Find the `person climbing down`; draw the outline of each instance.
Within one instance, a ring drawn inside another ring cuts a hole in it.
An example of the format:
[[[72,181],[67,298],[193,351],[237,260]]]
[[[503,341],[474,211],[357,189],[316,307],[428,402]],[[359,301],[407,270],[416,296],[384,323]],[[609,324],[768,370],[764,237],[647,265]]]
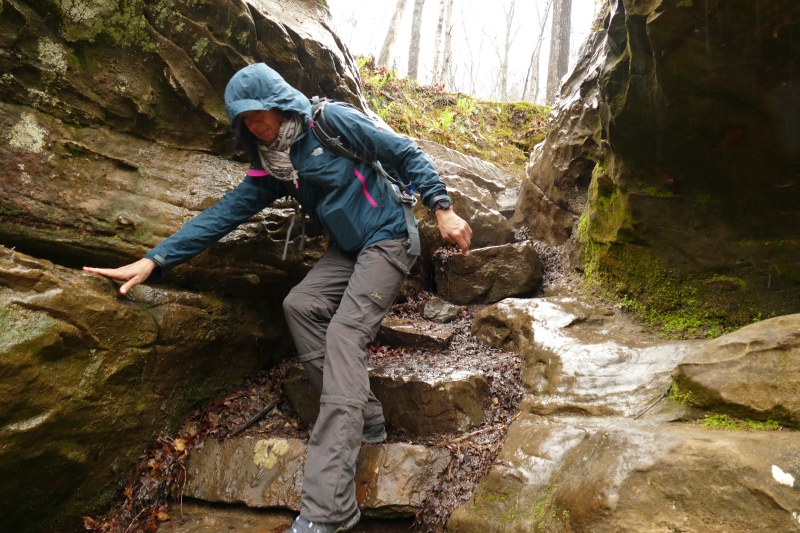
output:
[[[119,290],[123,294],[146,279],[163,277],[175,266],[188,261],[276,200],[290,195],[300,203],[303,212],[330,235],[330,249],[283,301],[284,313],[301,361],[315,390],[320,394],[320,412],[309,440],[302,491],[302,510],[292,526],[291,533],[331,533],[351,529],[360,519],[354,484],[356,461],[361,443],[381,443],[386,437],[382,407],[370,390],[366,362],[366,350],[420,252],[416,223],[407,204],[395,200],[398,192],[381,173],[384,164],[407,176],[420,192],[422,202],[434,212],[443,238],[467,252],[472,234],[468,224],[452,211],[445,187],[430,162],[413,142],[394,133],[346,104],[326,102],[323,119],[362,160],[340,156],[317,138],[310,101],[263,63],[247,66],[235,74],[225,89],[226,114],[245,142],[251,141],[252,163],[243,182],[135,263],[115,269],[83,268],[89,272],[127,281]]]

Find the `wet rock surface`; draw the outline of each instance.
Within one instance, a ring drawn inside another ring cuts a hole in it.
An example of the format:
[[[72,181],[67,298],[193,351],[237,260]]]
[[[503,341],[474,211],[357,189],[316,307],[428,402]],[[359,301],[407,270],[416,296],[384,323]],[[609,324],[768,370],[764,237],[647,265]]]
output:
[[[518,350],[525,363],[522,379],[528,393],[519,409],[543,415],[564,412],[579,412],[591,415],[633,415],[645,408],[671,385],[671,371],[698,345],[697,341],[646,340],[637,326],[629,319],[581,298],[565,297],[535,299],[508,299],[479,311],[472,327],[473,335],[492,346]]]
[[[462,308],[458,306],[455,306],[439,298],[431,298],[424,306],[422,314],[423,318],[438,323],[448,323],[458,318],[462,312]]]
[[[763,420],[773,420],[792,425],[800,423],[800,392],[797,387],[800,370],[800,316],[795,314],[770,319],[747,326],[735,332],[708,342],[685,358],[677,368],[676,375],[680,389],[691,395],[694,404],[739,417]]]
[[[442,350],[448,347],[453,337],[453,331],[447,327],[420,320],[403,320],[389,319],[383,321],[376,337],[376,341],[394,347],[413,346],[430,350]]]
[[[40,504],[56,510],[70,500],[72,509],[92,509],[97,505],[108,505],[108,497],[97,498],[97,487],[119,483],[147,443],[166,427],[176,427],[188,406],[278,358],[279,352],[262,352],[259,337],[266,341],[270,335],[259,326],[262,317],[230,303],[205,295],[140,286],[120,298],[117,284],[108,279],[54,265],[0,246],[0,413],[0,468],[4,473],[0,499],[19,513],[2,516],[5,524],[33,524],[28,518]]]
[[[449,254],[437,261],[435,276],[438,294],[447,300],[461,305],[479,303],[492,303],[507,297],[524,294],[537,288],[542,278],[542,268],[535,249],[530,242],[517,243],[469,250],[466,254]]]
[[[250,507],[278,507],[299,510],[306,445],[303,441],[280,438],[266,439],[234,439],[206,441],[205,446],[192,452],[187,463],[187,470],[194,476],[187,481],[184,492],[188,496],[212,502],[243,503]],[[356,496],[363,513],[378,516],[413,516],[421,506],[423,497],[449,462],[449,452],[417,445],[396,443],[361,448],[356,468]]]
[[[716,377],[741,398],[769,383],[781,399],[780,390],[792,390],[794,379],[789,365],[797,331],[795,315],[765,321],[712,341],[667,341],[652,338],[628,317],[580,298],[562,296],[527,300],[511,298],[477,312],[472,333],[492,346],[516,347],[524,361],[522,379],[527,392],[496,461],[466,504],[451,514],[447,530],[456,533],[523,531],[754,531],[759,530],[798,531],[797,508],[800,501],[795,484],[800,433],[771,425],[735,425],[704,410],[710,408],[737,416],[750,416],[755,411],[729,401],[719,401],[720,392],[701,389],[688,375],[709,381]],[[663,399],[677,366],[676,395]],[[705,416],[705,422],[685,423]]]
[[[483,423],[484,419],[483,405],[489,390],[486,378],[480,371],[472,370],[459,371],[442,369],[436,377],[429,372],[419,375],[405,365],[396,363],[387,363],[369,369],[371,389],[383,406],[387,427],[391,430],[399,430],[411,437],[427,437],[435,434],[462,433]],[[313,424],[319,412],[319,398],[308,380],[302,367],[296,366],[289,369],[283,383],[283,390],[302,421]]]
[[[642,424],[637,427],[628,421],[607,421],[598,426],[597,419],[586,424],[571,420],[565,425],[544,423],[537,432],[534,422],[531,438],[512,455],[505,451],[501,455],[514,467],[496,467],[484,480],[471,501],[452,516],[447,531],[459,532],[498,531],[665,531],[745,531],[750,530],[799,531],[800,527],[792,514],[800,502],[800,497],[788,479],[795,477],[798,466],[796,458],[800,437],[797,433],[758,433],[711,431],[680,427]],[[503,525],[496,521],[497,516],[509,517]],[[537,467],[532,477],[526,468],[532,465]],[[547,474],[544,478],[535,474],[539,470]],[[509,445],[514,433],[513,427],[509,434]]]

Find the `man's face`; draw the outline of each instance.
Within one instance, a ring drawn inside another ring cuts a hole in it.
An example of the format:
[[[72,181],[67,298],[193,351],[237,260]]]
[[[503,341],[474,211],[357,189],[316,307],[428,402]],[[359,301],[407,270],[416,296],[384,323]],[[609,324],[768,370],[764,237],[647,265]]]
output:
[[[278,110],[273,108],[273,109],[258,111],[246,111],[240,114],[249,130],[259,139],[266,142],[272,142],[277,138],[282,120],[281,114]]]

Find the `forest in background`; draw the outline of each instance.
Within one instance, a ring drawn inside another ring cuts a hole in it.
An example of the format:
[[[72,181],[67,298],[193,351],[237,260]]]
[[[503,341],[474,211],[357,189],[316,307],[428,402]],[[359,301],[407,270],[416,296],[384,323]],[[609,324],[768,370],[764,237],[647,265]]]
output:
[[[574,62],[581,46],[597,22],[598,13],[604,12],[603,0],[506,0],[498,4],[480,3],[473,0],[398,0],[377,5],[359,0],[330,0],[329,4],[337,32],[354,54],[375,56],[378,67],[392,68],[399,74],[430,85],[442,84],[451,93],[463,93],[486,99],[506,102],[523,101],[545,104],[553,101],[560,81]]]

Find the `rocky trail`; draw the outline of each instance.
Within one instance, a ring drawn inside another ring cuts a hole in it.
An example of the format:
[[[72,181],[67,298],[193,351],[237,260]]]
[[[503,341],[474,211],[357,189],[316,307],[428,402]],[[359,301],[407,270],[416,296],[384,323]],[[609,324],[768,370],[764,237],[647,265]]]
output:
[[[474,487],[496,458],[523,392],[520,383],[521,359],[514,353],[484,345],[470,333],[475,309],[453,306],[446,325],[428,321],[422,316],[439,310],[447,303],[427,293],[408,293],[391,310],[368,357],[373,390],[384,406],[389,434],[386,444],[362,449],[357,474],[359,497],[365,515],[393,519],[388,522],[377,522],[376,528],[399,523],[398,518],[409,517],[419,531],[440,531],[450,513],[469,498]],[[273,370],[261,373],[188,416],[177,434],[160,440],[141,460],[139,472],[125,491],[126,498],[108,518],[86,524],[96,531],[113,531],[115,526],[139,515],[133,529],[146,529],[169,516],[174,531],[210,531],[255,520],[275,520],[277,529],[288,514],[253,514],[206,504],[223,502],[257,508],[281,508],[299,510],[305,444],[319,408],[319,400],[298,363],[290,359]],[[394,345],[381,344],[387,331],[399,324],[408,325]],[[448,332],[448,345],[428,349],[420,339],[435,338],[443,330]],[[188,513],[179,506],[186,497],[194,503]],[[262,416],[237,435],[237,431],[261,412]]]
[[[473,228],[473,248],[463,255],[445,244],[429,209],[416,205],[423,252],[369,350],[370,385],[384,407],[389,433],[386,444],[362,447],[357,470],[358,498],[365,518],[355,531],[428,531],[456,533],[800,531],[800,354],[798,101],[800,4],[787,0],[748,2],[611,1],[560,90],[548,119],[527,105],[479,106],[457,115],[466,136],[486,116],[509,110],[536,125],[503,138],[525,144],[498,154],[531,154],[522,180],[491,163],[428,140],[415,139],[440,174],[455,209]],[[0,530],[20,532],[188,533],[285,531],[299,507],[306,441],[320,406],[294,354],[280,302],[328,249],[326,234],[310,225],[304,249],[288,227],[301,224],[289,202],[266,209],[160,282],[140,285],[121,298],[116,282],[78,270],[83,265],[118,266],[136,259],[239,183],[248,168],[222,113],[224,86],[236,70],[256,61],[266,61],[307,95],[326,95],[368,111],[363,91],[389,79],[359,80],[358,65],[332,28],[325,1],[110,2],[82,11],[69,2],[0,0],[0,420]],[[437,120],[433,103],[404,131],[410,135]],[[398,125],[404,106],[377,101]],[[482,142],[470,154],[492,153]],[[395,100],[406,82],[389,87]],[[442,89],[414,91],[420,98]]]

